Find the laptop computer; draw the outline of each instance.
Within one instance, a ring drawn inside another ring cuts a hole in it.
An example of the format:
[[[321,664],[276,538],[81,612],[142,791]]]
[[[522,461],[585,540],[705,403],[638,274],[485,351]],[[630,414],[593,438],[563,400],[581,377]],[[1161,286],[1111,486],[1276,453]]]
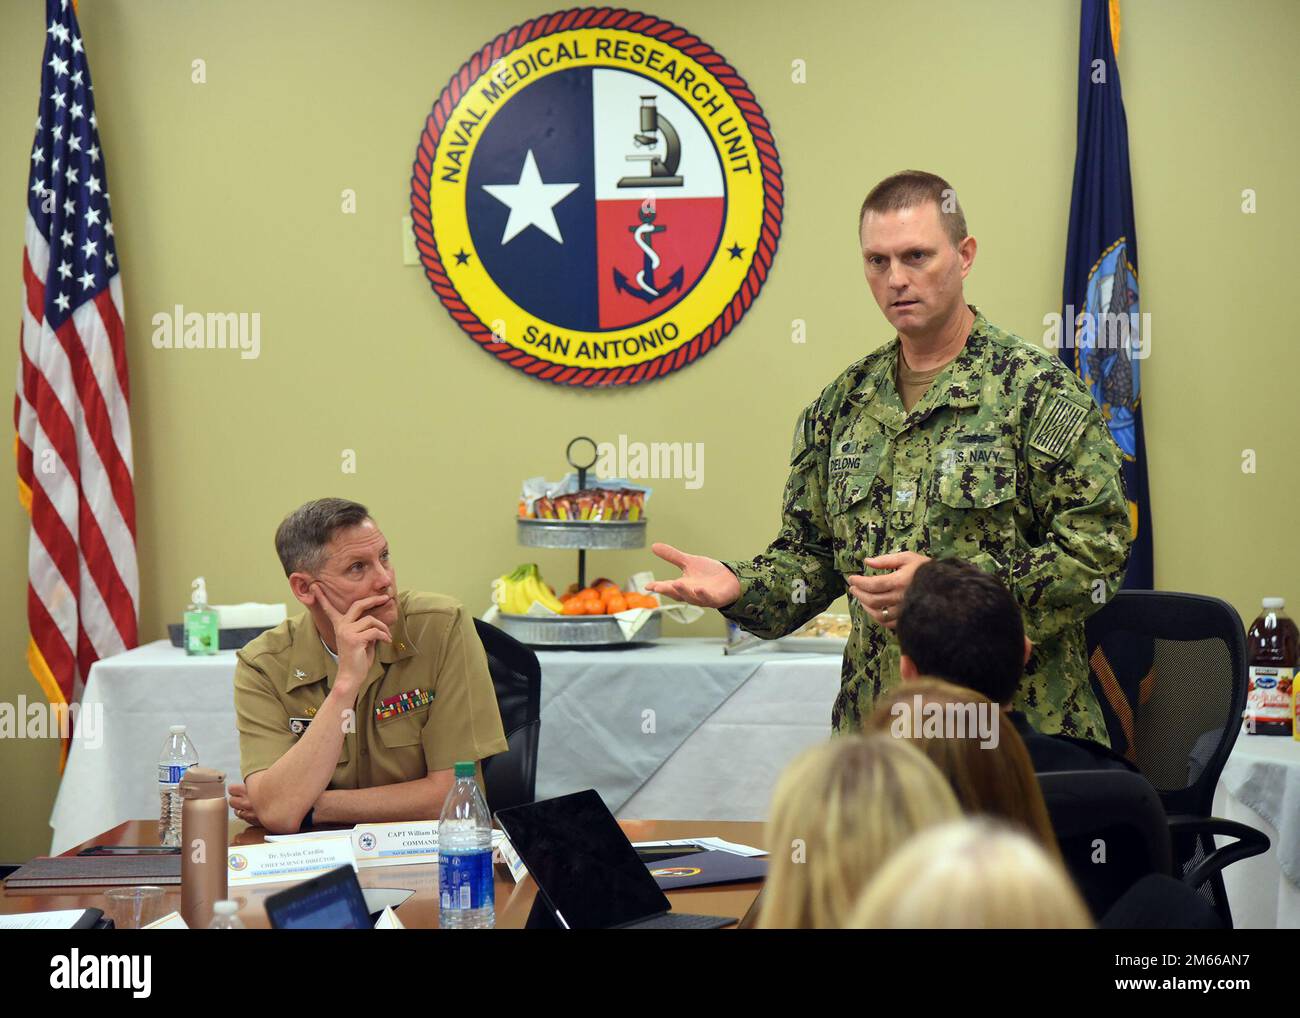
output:
[[[734,918],[671,912],[671,904],[596,791],[590,790],[497,811],[497,820],[539,888],[533,916],[542,910],[556,926],[568,929],[645,928],[672,929],[715,929],[735,924]]]
[[[272,929],[371,929],[373,924],[356,872],[351,866],[345,865],[266,897],[265,907]]]

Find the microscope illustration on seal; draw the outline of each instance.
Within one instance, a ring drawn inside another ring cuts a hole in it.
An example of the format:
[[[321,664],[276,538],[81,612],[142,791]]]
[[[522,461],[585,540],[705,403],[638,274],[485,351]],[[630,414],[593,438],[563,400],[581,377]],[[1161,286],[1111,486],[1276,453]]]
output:
[[[668,118],[657,110],[656,97],[642,95],[640,110],[640,130],[633,135],[634,149],[644,149],[656,146],[662,135],[663,155],[638,152],[626,155],[628,161],[649,162],[649,175],[631,175],[620,177],[617,188],[682,187],[685,180],[678,173],[681,155],[681,139]],[[665,232],[669,227],[656,223],[657,210],[654,198],[648,198],[640,205],[638,225],[628,227],[633,241],[642,254],[642,266],[631,281],[615,267],[613,271],[615,288],[648,304],[681,287],[685,271],[680,267],[663,283],[657,282],[655,274],[662,260],[653,247],[653,235]]]

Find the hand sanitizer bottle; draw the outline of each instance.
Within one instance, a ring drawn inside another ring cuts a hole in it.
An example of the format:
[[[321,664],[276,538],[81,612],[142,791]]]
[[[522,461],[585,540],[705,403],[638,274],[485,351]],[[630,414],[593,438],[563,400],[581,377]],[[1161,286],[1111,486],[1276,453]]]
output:
[[[184,614],[184,644],[187,655],[208,655],[217,653],[219,649],[219,626],[217,613],[208,606],[205,579],[199,576],[192,582],[192,602]]]

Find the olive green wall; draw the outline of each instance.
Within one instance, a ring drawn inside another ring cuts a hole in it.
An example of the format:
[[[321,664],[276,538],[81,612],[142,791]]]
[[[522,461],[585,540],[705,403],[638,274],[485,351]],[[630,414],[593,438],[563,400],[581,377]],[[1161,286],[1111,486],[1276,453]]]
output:
[[[399,233],[416,139],[434,97],[467,55],[498,32],[552,7],[529,3],[343,2],[339,0],[81,0],[80,15],[92,68],[125,286],[135,439],[143,640],[158,639],[183,608],[192,576],[205,574],[214,601],[288,599],[270,539],[285,510],[325,493],[366,501],[390,538],[402,584],[451,592],[481,610],[491,578],[534,556],[514,545],[511,513],[522,477],[561,474],[563,446],[572,435],[705,443],[705,485],[691,492],[681,481],[654,481],[651,537],[724,558],[756,553],[774,533],[794,415],[845,365],[892,336],[861,278],[853,227],[867,187],[898,168],[939,171],[957,187],[980,250],[966,293],[995,322],[1031,338],[1058,303],[1073,162],[1078,2],[653,2],[646,9],[684,25],[718,48],[749,81],[773,125],[785,169],[787,215],[775,268],[758,302],[731,337],[692,368],[636,390],[595,393],[551,388],[492,361],[455,327],[418,269],[402,266]],[[1142,308],[1152,314],[1153,353],[1142,367],[1159,585],[1226,596],[1249,619],[1262,594],[1299,595],[1300,557],[1294,535],[1298,356],[1291,315],[1297,226],[1294,175],[1300,161],[1293,88],[1300,9],[1293,1],[1125,0],[1121,56],[1142,263]],[[44,21],[38,0],[4,0],[0,31],[0,305],[8,313],[0,366],[16,361],[23,211]],[[48,849],[47,820],[58,780],[53,743],[0,742],[0,861]],[[27,524],[15,498],[0,499],[0,701],[41,695],[24,666]],[[262,357],[250,361],[225,351],[154,350],[150,316],[179,303],[191,310],[261,312]],[[621,579],[656,562],[650,551],[594,556],[594,569]],[[570,581],[572,557],[548,550],[534,555],[552,583]],[[1258,214],[1241,213],[1242,189],[1257,190]],[[342,189],[356,189],[356,215],[340,213]],[[791,342],[791,320],[807,321],[807,343]],[[1257,474],[1242,474],[1243,449],[1257,451]],[[206,84],[191,84],[192,60],[206,60]],[[357,473],[341,472],[344,449],[356,450]],[[792,83],[793,60],[806,60],[806,84]],[[716,615],[690,632],[721,633]]]

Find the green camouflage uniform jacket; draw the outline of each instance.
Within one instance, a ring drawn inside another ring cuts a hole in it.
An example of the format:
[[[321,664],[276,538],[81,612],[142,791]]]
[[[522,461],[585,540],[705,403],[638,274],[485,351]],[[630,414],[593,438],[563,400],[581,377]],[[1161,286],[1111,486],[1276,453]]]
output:
[[[932,557],[958,557],[1000,577],[1021,605],[1027,635],[1036,645],[1014,704],[1043,733],[1061,733],[1109,744],[1103,717],[1089,683],[1083,622],[1121,586],[1131,541],[1130,514],[1122,480],[1121,455],[1089,390],[1058,358],[994,326],[973,306],[976,318],[965,346],[909,413],[904,410],[894,382],[899,339],[851,364],[801,415],[795,431],[781,530],[767,550],[753,560],[724,563],[740,578],[741,596],[721,613],[754,634],[770,639],[790,633],[846,593],[849,574],[867,574],[862,558],[908,550]],[[893,632],[873,622],[856,599],[849,596],[852,625],[831,722],[837,731],[858,730],[879,697],[899,682],[899,647]]]

